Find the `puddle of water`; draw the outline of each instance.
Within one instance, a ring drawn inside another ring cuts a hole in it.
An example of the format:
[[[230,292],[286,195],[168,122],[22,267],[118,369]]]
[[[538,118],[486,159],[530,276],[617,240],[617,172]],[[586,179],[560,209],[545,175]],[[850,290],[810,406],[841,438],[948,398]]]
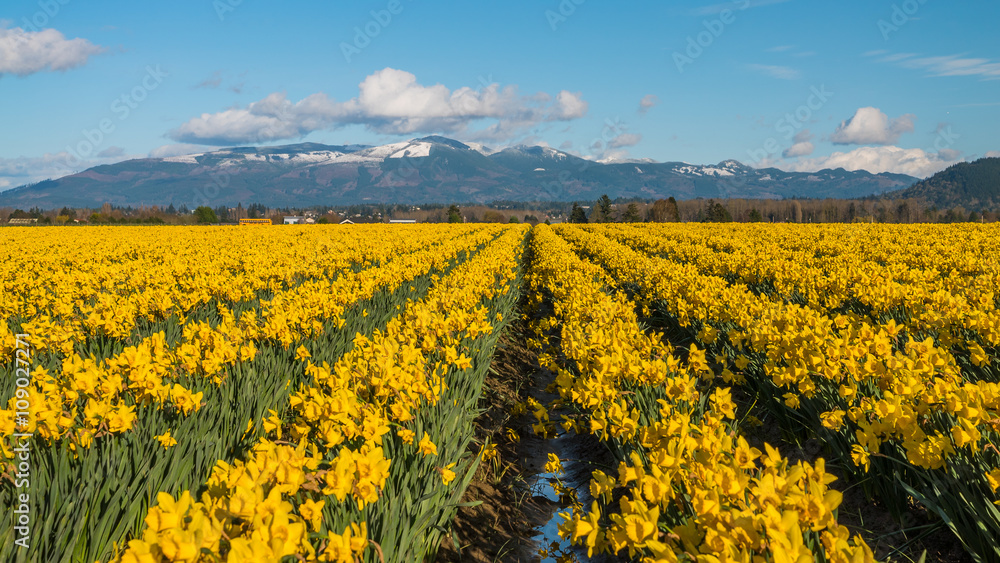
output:
[[[589,484],[589,472],[578,460],[578,451],[573,442],[580,437],[564,432],[559,432],[555,437],[547,440],[547,450],[557,455],[561,461],[563,470],[561,473],[543,472],[536,475],[531,486],[532,493],[537,496],[543,496],[557,505],[549,520],[535,529],[536,534],[530,537],[539,549],[546,548],[555,543],[559,545],[559,551],[567,552],[571,550],[571,540],[560,540],[558,526],[565,521],[559,514],[570,510],[561,503],[560,495],[555,487],[555,483],[561,482],[564,486],[577,490],[581,496],[586,496]],[[556,563],[556,558],[550,555],[541,559],[541,563]],[[577,553],[578,561],[587,561],[586,554]]]
[[[565,521],[558,514],[572,510],[562,503],[554,484],[560,481],[563,486],[575,490],[579,501],[585,506],[589,506],[592,501],[589,490],[591,475],[607,452],[606,448],[592,438],[561,429],[562,413],[558,408],[548,411],[557,433],[551,438],[543,439],[536,437],[537,445],[533,452],[538,472],[529,481],[531,495],[547,499],[554,508],[548,520],[536,527],[531,538],[536,552],[557,542],[562,553],[572,553],[579,562],[595,563],[615,560],[598,554],[587,558],[586,548],[572,547],[570,539],[563,540],[558,537],[558,526]],[[536,375],[535,391],[531,394],[540,404],[548,405],[559,396],[545,392],[546,387],[554,381],[554,375],[546,370],[540,370]],[[562,473],[546,472],[543,468],[544,460],[549,453],[553,453],[561,460]],[[549,556],[538,559],[543,563],[556,563],[556,557]],[[604,468],[607,473],[612,469]]]

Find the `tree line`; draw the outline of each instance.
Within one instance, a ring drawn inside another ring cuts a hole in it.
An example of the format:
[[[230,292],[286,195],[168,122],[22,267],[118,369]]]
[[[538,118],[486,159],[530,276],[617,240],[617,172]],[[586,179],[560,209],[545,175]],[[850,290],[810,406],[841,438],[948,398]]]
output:
[[[39,224],[156,224],[235,223],[244,218],[267,218],[280,225],[284,216],[309,214],[318,223],[338,223],[346,219],[356,223],[383,222],[393,219],[408,219],[423,223],[467,222],[471,223],[610,222],[784,222],[811,223],[851,222],[916,223],[993,222],[1000,219],[1000,213],[993,211],[980,212],[957,206],[944,208],[929,204],[922,198],[890,199],[872,198],[848,200],[838,199],[795,199],[773,200],[751,199],[700,199],[679,201],[672,197],[654,200],[622,199],[613,200],[607,194],[592,202],[539,202],[535,203],[495,202],[488,204],[364,204],[348,206],[315,206],[307,208],[271,208],[259,203],[189,209],[185,206],[116,206],[105,203],[100,209],[76,209],[65,207],[58,210],[43,210],[36,207],[28,210],[6,208],[0,209],[0,220],[20,218],[36,219]]]

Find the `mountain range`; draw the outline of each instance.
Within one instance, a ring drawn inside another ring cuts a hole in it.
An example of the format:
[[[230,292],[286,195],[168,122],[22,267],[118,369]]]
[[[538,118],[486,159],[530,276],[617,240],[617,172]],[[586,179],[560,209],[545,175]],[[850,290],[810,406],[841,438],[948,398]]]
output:
[[[215,206],[254,202],[273,207],[296,207],[369,203],[485,203],[498,200],[531,201],[594,200],[601,196],[652,199],[672,196],[678,199],[709,198],[854,198],[882,194],[912,186],[918,179],[906,175],[837,169],[809,173],[787,172],[772,168],[753,168],[731,159],[712,166],[644,160],[592,161],[546,146],[518,146],[496,150],[485,146],[435,136],[379,146],[353,145],[338,146],[309,143],[270,147],[238,147],[175,157],[135,159],[91,168],[78,173],[0,192],[0,207],[98,207],[104,203],[122,206],[157,205]]]

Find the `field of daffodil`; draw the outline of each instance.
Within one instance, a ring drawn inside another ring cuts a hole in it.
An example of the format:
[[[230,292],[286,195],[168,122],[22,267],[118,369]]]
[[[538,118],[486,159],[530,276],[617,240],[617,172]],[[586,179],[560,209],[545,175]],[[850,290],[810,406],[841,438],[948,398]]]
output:
[[[11,507],[28,493],[31,511],[28,540],[9,516],[0,521],[0,559],[7,561],[277,561],[286,558],[314,561],[412,561],[435,552],[479,461],[472,430],[483,380],[499,333],[516,313],[527,228],[518,226],[357,226],[304,228],[115,228],[4,230],[0,346],[4,358],[0,391],[9,401],[0,412],[3,461],[0,506]],[[32,345],[28,416],[22,417],[14,390],[16,348],[23,333]],[[22,440],[13,434],[30,435],[30,479],[16,479]]]
[[[996,289],[1000,283],[1000,232],[991,226],[773,225],[664,225],[539,226],[531,239],[536,260],[529,274],[535,322],[534,341],[550,369],[558,373],[559,408],[571,407],[579,416],[563,424],[569,430],[594,434],[607,443],[620,463],[617,474],[596,471],[590,484],[591,506],[579,504],[563,516],[562,535],[593,552],[624,553],[650,561],[871,561],[870,547],[836,522],[835,512],[843,497],[825,468],[830,463],[900,519],[913,504],[921,506],[978,561],[1000,561],[1000,516],[997,491],[1000,486],[1000,370]],[[732,399],[735,389],[764,407],[790,437],[818,439],[826,447],[815,463],[789,462],[767,443],[762,449],[748,447]],[[548,416],[535,412],[541,425]]]
[[[1000,231],[989,225],[828,225],[624,224],[535,226],[478,224],[249,227],[111,227],[3,229],[0,253],[0,508],[30,504],[29,527],[6,515],[0,522],[0,560],[57,562],[432,561],[484,456],[497,451],[474,434],[485,378],[499,338],[514,318],[528,321],[527,342],[554,377],[554,403],[529,402],[536,434],[578,433],[605,445],[615,465],[598,467],[562,512],[559,534],[583,553],[647,562],[873,562],[876,556],[864,539],[837,519],[847,482],[900,520],[918,505],[977,561],[1000,561],[1000,313]],[[749,433],[749,407],[777,424],[788,441],[816,440],[824,446],[818,457],[793,461]],[[17,361],[24,341],[31,343],[28,367]]]

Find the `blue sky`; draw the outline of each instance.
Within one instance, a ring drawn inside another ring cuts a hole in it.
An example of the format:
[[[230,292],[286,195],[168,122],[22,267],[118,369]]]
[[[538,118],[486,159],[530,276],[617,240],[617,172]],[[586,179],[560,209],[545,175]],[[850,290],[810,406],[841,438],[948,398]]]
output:
[[[705,164],[733,158],[753,165],[805,171],[831,167],[928,175],[952,163],[1000,152],[1000,43],[995,36],[1000,7],[998,2],[746,0],[726,2],[622,2],[566,0],[457,3],[416,0],[371,0],[351,2],[236,0],[177,0],[169,2],[50,0],[6,0],[0,10],[0,123],[0,189],[125,159],[201,152],[223,146],[304,142],[379,144],[434,134],[490,145],[544,144],[594,159],[644,158]]]

